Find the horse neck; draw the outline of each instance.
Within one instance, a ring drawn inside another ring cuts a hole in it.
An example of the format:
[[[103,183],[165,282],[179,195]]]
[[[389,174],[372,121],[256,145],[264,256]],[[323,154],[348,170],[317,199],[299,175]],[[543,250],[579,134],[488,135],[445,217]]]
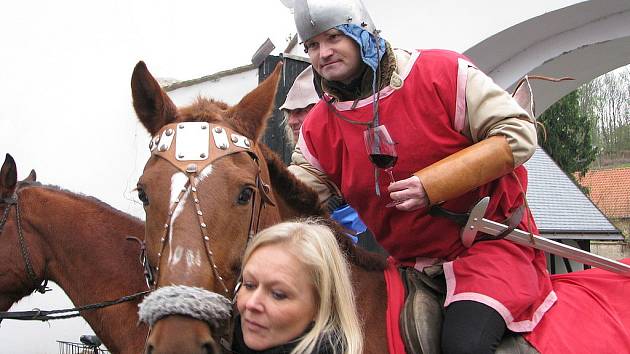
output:
[[[139,262],[139,248],[136,243],[126,240],[126,236],[133,236],[143,239],[144,226],[141,222],[98,201],[85,197],[45,187],[24,188],[20,195],[20,206],[23,223],[35,234],[45,253],[45,276],[60,286],[76,306],[112,300],[147,289]],[[83,312],[83,316],[106,346],[114,353],[139,353],[142,349],[146,333],[146,327],[138,326],[137,301],[125,303],[95,311]]]
[[[383,273],[382,271],[367,270],[354,264],[350,264],[353,283],[353,288],[356,302],[357,310],[361,323],[363,323],[364,345],[364,354],[388,353],[387,340],[387,329],[386,325],[387,321],[386,315],[387,309],[387,288]]]
[[[325,217],[325,211],[320,207],[317,194],[311,189],[298,179],[289,171],[284,163],[275,152],[265,145],[260,145],[261,156],[265,158],[261,168],[263,175],[272,187],[273,194],[281,220],[288,220],[300,217]]]
[[[275,201],[280,220],[289,220],[307,216],[298,210],[289,205],[282,196],[277,194],[274,187],[274,201]]]

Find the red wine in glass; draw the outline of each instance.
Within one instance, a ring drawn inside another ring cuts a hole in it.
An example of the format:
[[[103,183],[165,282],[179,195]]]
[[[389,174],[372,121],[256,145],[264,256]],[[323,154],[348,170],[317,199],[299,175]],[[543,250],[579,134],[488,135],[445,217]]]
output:
[[[375,154],[370,154],[369,157],[372,163],[376,166],[382,169],[385,169],[392,168],[395,164],[397,160],[397,156],[385,154],[377,153],[373,153]]]
[[[384,125],[380,125],[375,127],[369,128],[364,132],[364,140],[370,161],[377,167],[383,169],[388,174],[391,183],[396,182],[393,176],[392,169],[397,161],[397,157],[396,144],[391,137],[388,131]],[[399,204],[401,201],[392,201],[385,206],[390,207]]]

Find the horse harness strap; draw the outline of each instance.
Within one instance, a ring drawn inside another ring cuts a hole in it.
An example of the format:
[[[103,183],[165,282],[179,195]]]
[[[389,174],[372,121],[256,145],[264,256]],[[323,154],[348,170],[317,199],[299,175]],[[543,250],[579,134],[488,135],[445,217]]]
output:
[[[121,297],[118,299],[66,309],[54,310],[45,310],[35,309],[30,311],[0,312],[0,322],[4,319],[19,320],[26,320],[45,321],[72,318],[81,316],[81,312],[95,310],[119,304],[125,302],[132,301],[144,296],[152,290],[148,290]]]
[[[128,240],[136,241],[140,247],[140,253],[139,260],[141,265],[142,265],[144,277],[147,284],[149,288],[152,288],[154,283],[154,271],[152,267],[148,261],[146,245],[145,241],[133,236],[128,236],[127,239]]]
[[[41,282],[38,281],[32,263],[30,254],[25,240],[21,223],[21,215],[19,206],[17,188],[16,189],[12,197],[2,199],[1,202],[7,204],[3,212],[2,219],[0,219],[0,236],[2,233],[5,225],[8,220],[9,213],[12,206],[15,206],[16,212],[16,223],[18,234],[18,240],[22,257],[25,263],[25,268],[29,279],[34,286],[36,291],[43,294],[51,289],[47,287],[48,280],[46,279]]]
[[[155,271],[159,274],[159,267],[162,254],[165,248],[172,222],[172,216],[179,203],[189,190],[192,197],[196,212],[205,249],[213,272],[227,296],[229,292],[223,278],[219,273],[210,244],[211,238],[204,220],[197,191],[197,183],[196,178],[199,172],[215,161],[223,157],[237,153],[245,152],[251,157],[258,167],[256,178],[256,189],[252,203],[252,207],[248,232],[248,242],[258,230],[260,214],[265,204],[275,205],[269,195],[270,191],[269,185],[262,181],[257,149],[249,139],[237,133],[230,128],[206,122],[185,122],[183,123],[173,123],[165,125],[151,141],[149,147],[153,154],[166,160],[186,175],[188,180],[170,207],[160,242],[161,246]],[[153,287],[157,287],[158,275],[149,272]]]
[[[246,152],[253,155],[252,142],[247,138],[235,132],[230,128],[206,122],[185,122],[183,123],[173,123],[165,125],[151,141],[149,147],[152,153],[166,160],[185,173],[193,173],[201,171],[219,158],[239,152]]]
[[[7,204],[3,211],[3,214],[1,219],[0,220],[0,236],[2,233],[3,229],[5,225],[8,220],[8,216],[10,211],[11,206],[16,205],[17,205],[17,188],[16,190],[12,196],[0,199],[1,204]]]

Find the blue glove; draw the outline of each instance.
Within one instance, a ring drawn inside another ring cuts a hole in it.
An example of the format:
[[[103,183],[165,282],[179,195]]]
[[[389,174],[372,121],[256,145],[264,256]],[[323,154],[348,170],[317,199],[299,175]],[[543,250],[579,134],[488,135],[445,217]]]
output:
[[[331,215],[331,218],[339,223],[344,227],[355,232],[357,234],[365,232],[367,228],[360,218],[355,210],[347,204],[344,204],[334,210]],[[354,235],[348,234],[355,244],[358,242],[358,238]]]

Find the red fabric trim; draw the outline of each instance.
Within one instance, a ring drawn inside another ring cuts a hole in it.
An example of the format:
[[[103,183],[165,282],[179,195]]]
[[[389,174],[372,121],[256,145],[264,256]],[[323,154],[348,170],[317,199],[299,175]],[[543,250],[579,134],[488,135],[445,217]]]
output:
[[[386,315],[388,350],[390,354],[406,354],[399,325],[400,315],[405,299],[405,291],[404,286],[398,271],[398,264],[394,258],[388,257],[388,265],[384,272],[387,290],[387,308]]]

